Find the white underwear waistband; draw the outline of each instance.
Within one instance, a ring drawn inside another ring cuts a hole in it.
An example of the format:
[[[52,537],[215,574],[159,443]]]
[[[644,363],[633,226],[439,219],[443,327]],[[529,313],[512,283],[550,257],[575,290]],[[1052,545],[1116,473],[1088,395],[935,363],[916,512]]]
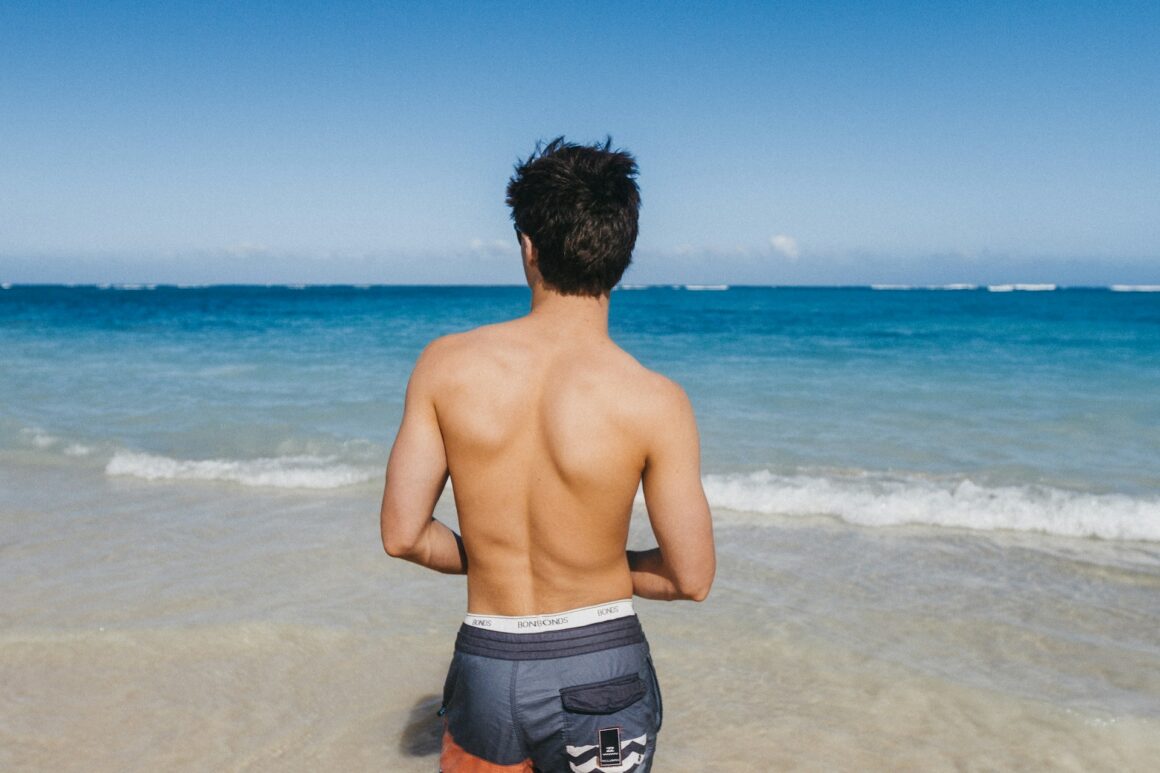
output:
[[[508,633],[532,633],[581,627],[589,624],[636,615],[630,598],[556,613],[527,616],[510,616],[467,614],[464,623],[469,626]]]

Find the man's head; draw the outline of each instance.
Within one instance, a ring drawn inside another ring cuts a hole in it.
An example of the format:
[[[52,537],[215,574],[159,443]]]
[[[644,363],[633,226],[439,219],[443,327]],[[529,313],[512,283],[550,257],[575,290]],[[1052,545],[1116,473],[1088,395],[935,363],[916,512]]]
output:
[[[637,165],[630,153],[611,149],[611,138],[601,144],[582,146],[566,142],[560,137],[543,146],[539,144],[528,159],[518,164],[507,188],[507,199],[517,231],[527,236],[535,247],[538,270],[546,285],[562,294],[600,296],[610,292],[629,265],[638,230],[639,191],[635,180]]]

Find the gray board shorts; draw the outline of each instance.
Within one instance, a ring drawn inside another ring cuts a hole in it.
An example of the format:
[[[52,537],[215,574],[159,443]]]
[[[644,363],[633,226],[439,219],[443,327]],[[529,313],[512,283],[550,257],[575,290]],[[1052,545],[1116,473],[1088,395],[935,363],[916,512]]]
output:
[[[441,767],[443,773],[494,772],[585,773],[596,770],[606,773],[649,772],[663,713],[660,691],[644,633],[628,599],[557,615],[528,618],[469,616],[458,632],[453,659],[444,686],[441,713],[445,721]],[[591,619],[597,610],[614,610],[612,619],[543,631],[542,622],[564,624]],[[512,633],[517,626],[532,632]]]

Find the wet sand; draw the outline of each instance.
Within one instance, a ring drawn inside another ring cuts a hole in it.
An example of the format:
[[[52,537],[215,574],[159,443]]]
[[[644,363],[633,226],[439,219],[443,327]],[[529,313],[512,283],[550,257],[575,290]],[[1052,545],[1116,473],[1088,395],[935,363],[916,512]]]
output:
[[[435,770],[438,745],[437,697],[465,601],[462,581],[386,558],[377,542],[377,490],[370,486],[319,494],[200,484],[149,483],[61,469],[2,467],[0,522],[0,770]],[[1160,756],[1160,567],[1156,546],[920,529],[865,529],[818,518],[763,522],[717,513],[721,556],[717,586],[704,605],[637,602],[660,674],[666,714],[655,769],[660,771],[849,770],[1147,770]],[[644,524],[637,519],[633,539],[644,545]]]

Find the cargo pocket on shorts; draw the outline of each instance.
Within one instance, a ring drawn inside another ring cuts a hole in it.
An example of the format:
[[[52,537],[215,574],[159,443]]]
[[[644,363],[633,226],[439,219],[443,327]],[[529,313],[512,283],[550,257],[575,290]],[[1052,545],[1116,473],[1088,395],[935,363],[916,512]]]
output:
[[[649,697],[650,685],[640,676],[636,674],[611,680],[561,689],[560,695],[564,711],[564,729],[565,751],[572,771],[589,771],[596,770],[620,773],[635,770],[646,758],[650,737],[655,737],[657,721],[656,709]]]

